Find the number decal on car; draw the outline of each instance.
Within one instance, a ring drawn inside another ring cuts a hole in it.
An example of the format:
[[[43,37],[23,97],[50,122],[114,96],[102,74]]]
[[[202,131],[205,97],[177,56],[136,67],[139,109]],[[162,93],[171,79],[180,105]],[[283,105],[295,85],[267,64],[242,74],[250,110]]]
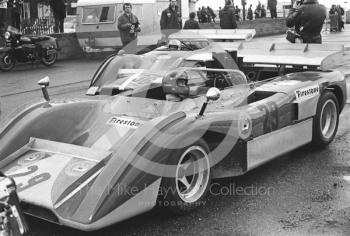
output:
[[[48,173],[43,173],[36,175],[35,174],[39,169],[39,167],[35,165],[34,166],[30,166],[26,168],[28,169],[21,173],[16,173],[12,175],[9,175],[9,177],[14,178],[18,178],[30,175],[35,175],[35,176],[27,180],[27,183],[17,183],[17,191],[20,192],[21,192],[34,186],[44,182],[50,179],[51,177],[52,176]]]

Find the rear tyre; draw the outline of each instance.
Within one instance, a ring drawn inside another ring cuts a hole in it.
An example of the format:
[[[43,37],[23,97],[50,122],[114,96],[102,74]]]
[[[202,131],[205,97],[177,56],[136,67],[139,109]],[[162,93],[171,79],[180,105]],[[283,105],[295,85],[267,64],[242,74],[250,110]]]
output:
[[[339,104],[337,99],[334,93],[330,91],[325,91],[321,96],[318,103],[316,115],[314,119],[313,130],[313,145],[318,148],[325,147],[331,143],[335,136],[337,132],[339,121]]]
[[[11,54],[13,53],[6,53],[1,59],[0,70],[6,72],[11,71],[14,67],[16,63],[16,61],[13,55]]]
[[[45,52],[41,59],[42,64],[46,66],[52,66],[57,60],[57,52],[52,53],[47,55],[46,52]]]
[[[157,204],[174,214],[178,215],[182,215],[192,211],[200,207],[205,204],[205,196],[209,188],[211,180],[211,176],[209,150],[208,145],[202,140],[200,140],[189,146],[174,152],[170,159],[173,162],[172,165],[177,166],[173,178],[163,178],[161,186],[162,195]]]

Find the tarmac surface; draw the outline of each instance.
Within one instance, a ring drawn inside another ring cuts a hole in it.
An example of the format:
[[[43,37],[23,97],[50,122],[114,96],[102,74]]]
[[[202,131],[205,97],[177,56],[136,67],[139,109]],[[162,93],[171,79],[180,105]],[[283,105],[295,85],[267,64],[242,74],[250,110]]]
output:
[[[335,139],[330,146],[322,150],[315,150],[307,146],[283,156],[243,176],[213,182],[210,189],[206,206],[190,214],[179,217],[171,216],[161,209],[156,209],[150,212],[112,226],[97,232],[86,233],[53,224],[29,217],[30,226],[33,236],[104,235],[223,235],[251,236],[266,235],[350,235],[350,104],[348,103],[340,118],[339,130]],[[59,62],[51,68],[47,68],[41,65],[33,67],[29,66],[20,66],[10,73],[0,73],[0,99],[2,113],[9,114],[25,104],[42,99],[42,94],[36,82],[43,77],[50,75],[52,85],[49,89],[49,93],[53,98],[76,97],[83,97],[93,74],[101,61],[94,60],[68,61]],[[325,42],[342,42],[346,44],[350,42],[350,25],[346,25],[347,31],[339,33],[326,33],[324,38]],[[350,52],[346,53],[340,69],[347,75],[348,87],[350,84]],[[274,41],[283,40],[285,36],[274,36],[255,40]],[[240,194],[235,190],[239,187],[250,190],[244,194]]]

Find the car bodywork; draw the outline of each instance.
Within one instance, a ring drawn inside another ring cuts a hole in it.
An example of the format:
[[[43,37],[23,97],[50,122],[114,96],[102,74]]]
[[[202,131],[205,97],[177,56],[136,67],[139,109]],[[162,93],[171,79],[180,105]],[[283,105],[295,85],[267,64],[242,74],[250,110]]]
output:
[[[236,29],[232,30],[226,29],[201,29],[199,30],[181,30],[177,32],[170,35],[166,41],[168,42],[177,41],[181,43],[179,50],[184,51],[189,51],[201,49],[207,47],[214,42],[247,42],[252,40],[256,34],[255,29]],[[155,51],[169,51],[169,44],[158,47]]]
[[[291,61],[283,60],[284,70],[279,66],[271,67],[277,76],[257,83],[249,83],[243,71],[248,72],[260,64],[276,65],[273,59],[278,53],[269,56],[271,60],[249,61],[251,51],[230,50],[226,47],[225,53],[238,55],[234,68],[223,68],[228,59],[221,51],[171,52],[167,54],[156,52],[140,56],[116,56],[107,59],[97,71],[93,79],[86,99],[42,102],[34,105],[15,117],[0,133],[0,169],[7,175],[15,179],[23,209],[27,213],[56,223],[83,230],[95,230],[121,221],[149,210],[156,205],[159,189],[172,153],[176,147],[190,144],[193,140],[204,139],[210,148],[213,179],[241,175],[285,153],[311,142],[313,138],[313,124],[318,102],[323,93],[330,90],[337,96],[340,112],[343,108],[347,97],[344,76],[338,71],[322,70],[322,62],[337,58],[339,50],[326,50],[315,66],[313,61],[301,69]],[[204,93],[178,101],[168,101],[163,89],[163,79],[178,71],[187,73],[189,77],[204,79],[204,88],[217,87],[221,90],[220,100],[208,104],[204,117],[198,115],[206,98]],[[218,55],[224,55],[224,63],[214,64]]]

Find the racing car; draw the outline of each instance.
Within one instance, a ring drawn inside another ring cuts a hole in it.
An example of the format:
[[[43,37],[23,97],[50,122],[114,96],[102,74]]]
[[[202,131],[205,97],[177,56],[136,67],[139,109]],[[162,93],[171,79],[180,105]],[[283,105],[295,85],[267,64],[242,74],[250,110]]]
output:
[[[337,132],[340,114],[346,103],[346,84],[342,73],[330,70],[328,66],[337,59],[342,52],[336,48],[330,48],[326,46],[272,45],[259,53],[248,45],[227,44],[223,50],[200,50],[193,52],[176,52],[166,53],[157,51],[144,55],[119,55],[108,58],[95,73],[85,99],[50,100],[48,88],[49,78],[40,81],[45,101],[33,105],[14,117],[0,132],[0,170],[15,181],[22,210],[26,213],[59,224],[86,231],[96,230],[116,223],[150,210],[158,204],[176,214],[185,214],[203,205],[211,180],[215,179],[242,175],[283,154],[308,144],[321,148],[331,143]],[[246,74],[253,71],[261,77],[253,80],[247,78]],[[269,68],[265,74],[261,68]]]

